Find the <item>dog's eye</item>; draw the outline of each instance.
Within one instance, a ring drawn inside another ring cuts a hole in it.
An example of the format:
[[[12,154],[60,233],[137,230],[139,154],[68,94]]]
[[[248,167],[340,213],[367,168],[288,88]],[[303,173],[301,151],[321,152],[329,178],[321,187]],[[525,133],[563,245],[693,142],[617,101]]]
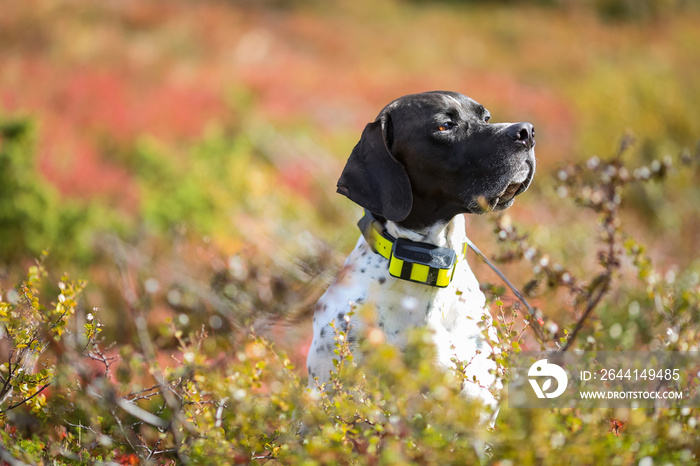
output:
[[[452,122],[444,122],[438,126],[438,131],[442,132],[447,131],[451,129],[456,126],[456,124]]]
[[[491,116],[490,115],[486,115],[484,118],[484,120],[487,124],[491,118]]]

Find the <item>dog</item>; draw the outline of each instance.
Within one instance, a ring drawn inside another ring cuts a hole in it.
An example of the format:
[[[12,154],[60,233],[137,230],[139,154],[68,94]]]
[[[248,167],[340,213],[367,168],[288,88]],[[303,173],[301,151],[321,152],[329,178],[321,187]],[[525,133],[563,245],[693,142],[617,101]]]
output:
[[[485,338],[478,324],[484,320],[491,322],[484,295],[465,257],[465,214],[507,209],[532,182],[536,167],[534,127],[528,122],[492,124],[486,107],[457,92],[433,91],[400,97],[383,108],[376,119],[366,126],[359,141],[352,151],[337,184],[337,191],[366,210],[359,224],[362,233],[336,279],[318,301],[313,317],[313,338],[307,358],[309,385],[324,384],[334,366],[335,335],[331,322],[348,332],[348,341],[354,346],[365,334],[365,324],[356,318],[350,326],[346,317],[355,306],[367,305],[376,311],[376,324],[389,344],[405,347],[409,329],[426,326],[431,332],[439,367],[453,367],[453,357],[467,364],[464,394],[495,408],[497,400],[488,388],[497,382],[495,362],[491,359],[493,335]]]

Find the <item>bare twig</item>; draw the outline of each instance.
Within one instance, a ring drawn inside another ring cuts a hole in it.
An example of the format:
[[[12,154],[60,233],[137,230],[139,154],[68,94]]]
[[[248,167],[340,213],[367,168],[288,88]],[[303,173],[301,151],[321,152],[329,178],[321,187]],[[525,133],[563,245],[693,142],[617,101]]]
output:
[[[607,210],[603,210],[604,214],[603,221],[601,227],[601,234],[607,246],[607,250],[604,256],[601,260],[604,267],[604,271],[592,281],[590,290],[585,291],[586,297],[586,307],[566,341],[559,351],[564,352],[570,348],[587,321],[604,296],[609,291],[613,278],[614,271],[620,266],[616,256],[617,236],[618,231],[615,225],[618,220],[618,204],[611,202]],[[606,187],[605,192],[606,198],[612,200],[615,195],[615,187],[612,181]]]
[[[116,403],[124,410],[131,410],[139,414],[137,418],[169,431],[172,436],[175,445],[174,452],[180,462],[184,464],[189,463],[189,457],[181,452],[180,446],[184,443],[183,433],[181,429],[192,429],[190,425],[182,419],[182,404],[166,381],[164,376],[158,368],[156,361],[156,351],[148,331],[146,319],[141,310],[137,292],[134,287],[129,268],[127,255],[122,242],[115,240],[115,245],[112,252],[120,273],[123,295],[134,319],[137,335],[145,361],[152,368],[151,372],[159,388],[165,402],[172,412],[170,422],[161,423],[162,419],[155,415],[139,408],[131,402],[123,398]],[[152,449],[146,449],[151,455]],[[135,406],[139,411],[133,409]]]
[[[0,444],[0,460],[6,463],[10,466],[30,466],[25,463],[19,460],[13,456]]]
[[[7,407],[6,409],[0,410],[0,413],[3,413],[9,411],[18,407],[24,404],[37,396],[50,385],[51,385],[51,382],[49,382],[43,385],[43,386],[30,396],[25,398]]]
[[[168,428],[169,423],[165,420],[139,407],[134,403],[128,400],[122,398],[116,400],[116,404],[122,409],[131,415],[141,420],[146,423],[162,429]]]
[[[468,237],[466,241],[469,247],[492,269],[504,282],[511,290],[514,294],[525,306],[530,316],[529,322],[531,322],[531,327],[539,341],[543,343],[546,341],[544,333],[539,323],[537,312],[532,308],[519,291],[497,267],[489,260]]]
[[[573,329],[571,333],[570,333],[566,342],[559,350],[561,352],[567,351],[571,346],[593,311],[598,305],[603,297],[608,292],[611,281],[611,276],[606,276],[604,284],[598,288],[596,295],[588,300],[586,308]]]

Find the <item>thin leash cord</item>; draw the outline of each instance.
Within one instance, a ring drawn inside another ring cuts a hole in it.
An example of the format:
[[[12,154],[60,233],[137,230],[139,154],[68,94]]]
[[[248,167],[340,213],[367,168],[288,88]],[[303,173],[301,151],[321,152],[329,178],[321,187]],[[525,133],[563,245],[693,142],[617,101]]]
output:
[[[523,303],[531,317],[530,321],[531,325],[530,326],[541,343],[544,343],[545,337],[536,312],[528,303],[519,291],[497,267],[489,260],[469,238],[466,238],[466,243],[501,279],[510,289],[519,300]]]

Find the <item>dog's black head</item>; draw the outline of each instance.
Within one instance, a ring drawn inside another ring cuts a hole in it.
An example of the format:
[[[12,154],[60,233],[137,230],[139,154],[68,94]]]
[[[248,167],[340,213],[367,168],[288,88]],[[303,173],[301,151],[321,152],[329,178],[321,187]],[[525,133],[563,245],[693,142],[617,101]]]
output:
[[[408,228],[416,229],[447,221],[462,213],[480,213],[490,210],[501,210],[512,206],[515,196],[525,191],[531,182],[535,171],[534,141],[534,127],[529,123],[511,123],[489,124],[490,114],[482,105],[459,93],[436,91],[404,96],[386,106],[374,122],[367,125],[360,140],[352,152],[338,182],[338,192],[374,213]]]

